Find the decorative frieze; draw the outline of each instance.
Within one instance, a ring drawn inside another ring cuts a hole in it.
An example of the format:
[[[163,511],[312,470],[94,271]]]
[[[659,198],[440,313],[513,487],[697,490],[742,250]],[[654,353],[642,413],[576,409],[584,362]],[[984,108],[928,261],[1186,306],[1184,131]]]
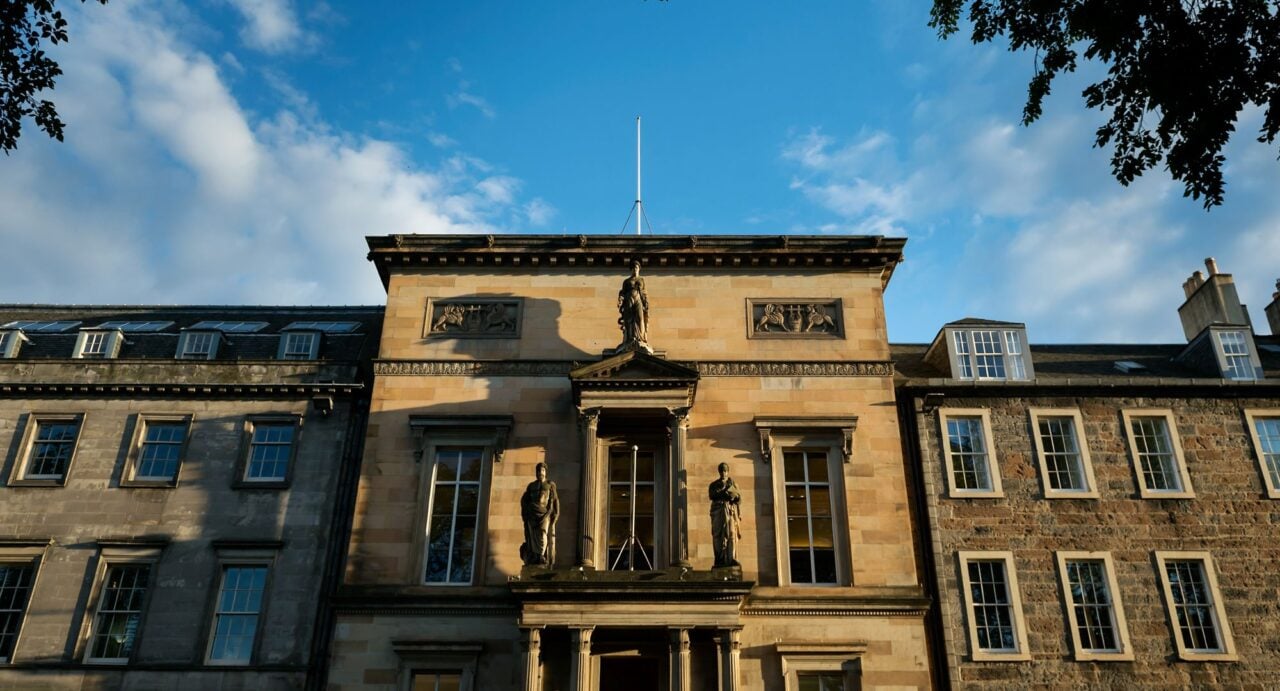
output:
[[[829,338],[844,339],[842,303],[839,298],[804,299],[800,298],[756,299],[748,298],[747,302],[748,338],[817,339]]]
[[[520,333],[521,303],[519,299],[501,298],[468,298],[464,299],[428,300],[424,325],[424,338],[518,338]]]
[[[380,376],[518,376],[531,377],[564,376],[582,364],[569,361],[549,361],[543,360],[507,361],[416,360],[382,360],[374,363],[374,373]],[[821,376],[836,377],[891,377],[895,373],[892,361],[705,361],[694,363],[678,363],[697,370],[700,376],[743,376],[766,377]]]

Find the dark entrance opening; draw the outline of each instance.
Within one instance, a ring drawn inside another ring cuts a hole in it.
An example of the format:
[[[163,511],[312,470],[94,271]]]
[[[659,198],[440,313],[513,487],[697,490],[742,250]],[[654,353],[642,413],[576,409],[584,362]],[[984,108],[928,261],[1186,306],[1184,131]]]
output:
[[[605,656],[600,658],[600,677],[599,688],[603,691],[657,691],[666,687],[661,676],[664,666],[661,659],[638,656]]]

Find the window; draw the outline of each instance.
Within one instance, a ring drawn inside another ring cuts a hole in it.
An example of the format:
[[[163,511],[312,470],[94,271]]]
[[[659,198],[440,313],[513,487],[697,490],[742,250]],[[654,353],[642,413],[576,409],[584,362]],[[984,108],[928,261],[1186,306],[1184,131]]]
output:
[[[1016,660],[1030,659],[1012,552],[959,552],[958,557],[967,616],[971,658],[975,661]]]
[[[152,564],[120,564],[107,566],[90,635],[86,662],[127,663],[133,654],[139,635],[144,602],[151,578]]]
[[[780,659],[785,691],[850,691],[861,688],[862,663],[861,658],[866,651],[866,643],[779,643],[774,644]]]
[[[994,451],[990,443],[991,433],[989,411],[982,409],[958,409],[944,408],[939,410],[939,415],[944,463],[950,495],[954,497],[1003,497],[1002,485]]]
[[[1058,552],[1057,559],[1067,612],[1067,622],[1077,660],[1132,660],[1133,656],[1111,556],[1104,552]]]
[[[175,323],[171,321],[138,321],[118,320],[100,323],[96,328],[103,329],[112,329],[130,333],[152,333],[164,331]]]
[[[28,557],[22,562],[9,561],[12,557],[20,558],[26,555],[12,554],[0,554],[0,584],[0,662],[11,662],[30,598],[35,577],[36,567],[33,557]]]
[[[844,691],[844,675],[839,672],[803,672],[797,674],[798,684],[798,691]]]
[[[317,356],[321,333],[313,331],[295,331],[282,333],[280,337],[280,345],[277,359],[290,360],[312,360]]]
[[[28,333],[59,333],[64,332],[79,325],[81,321],[40,321],[21,320],[17,321],[12,321],[0,326],[0,329],[6,329],[19,330]]]
[[[74,353],[74,357],[80,359],[110,359],[116,357],[119,351],[121,340],[120,333],[116,331],[96,330],[81,330],[78,336]]]
[[[0,358],[8,359],[17,357],[20,348],[22,344],[28,341],[21,331],[13,330],[7,331],[0,331]]]
[[[1173,413],[1167,410],[1127,410],[1122,412],[1140,494],[1144,498],[1190,498],[1194,496],[1183,458],[1181,445],[1174,426]]]
[[[837,577],[831,484],[826,450],[806,450],[792,449],[783,452],[784,469],[785,515],[787,534],[789,575],[792,584],[835,584],[839,582]]]
[[[21,465],[20,474],[16,479],[19,484],[26,482],[33,484],[63,484],[75,453],[82,421],[82,415],[61,415],[33,414],[28,421],[25,461]]]
[[[1087,444],[1084,440],[1082,419],[1079,411],[1074,409],[1032,409],[1030,413],[1035,447],[1046,498],[1094,498],[1098,496]]]
[[[482,448],[456,448],[444,447],[436,450],[429,506],[426,541],[424,583],[432,583],[469,585],[473,578],[481,483],[481,473],[484,454]]]
[[[1032,378],[1031,365],[1025,353],[1025,332],[1020,329],[950,329],[951,340],[954,346],[951,360],[953,376],[961,380],[990,380],[994,381],[1013,380],[1020,381]]]
[[[350,333],[356,331],[359,326],[359,322],[343,321],[299,321],[290,323],[282,331],[298,330],[319,331],[326,333]]]
[[[609,503],[608,507],[607,564],[609,569],[623,570],[634,569],[652,570],[656,567],[655,516],[656,465],[654,452],[650,450],[638,450],[635,455],[635,533],[637,538],[634,543],[628,540],[630,534],[632,461],[633,457],[631,449],[617,446],[609,449]]]
[[[242,478],[245,484],[258,484],[278,486],[288,482],[296,448],[296,439],[301,418],[287,417],[285,418],[261,418],[249,420],[247,424],[249,441]]]
[[[252,661],[259,621],[262,612],[268,569],[265,564],[232,564],[223,566],[217,598],[214,609],[212,633],[206,660],[210,665],[247,665]]]
[[[177,359],[211,360],[216,357],[218,346],[222,337],[217,331],[185,331],[180,334],[177,352]]]
[[[1245,410],[1246,420],[1260,467],[1267,496],[1274,499],[1280,499],[1280,410]]]
[[[224,333],[255,333],[268,326],[268,322],[232,321],[206,320],[193,325],[189,329],[199,331],[216,331]]]
[[[1252,351],[1252,340],[1247,332],[1243,330],[1214,330],[1220,358],[1221,370],[1224,378],[1235,380],[1253,380],[1261,378],[1262,374],[1258,357]]]
[[[130,455],[129,468],[124,484],[142,486],[174,486],[177,481],[191,421],[191,416],[155,416],[147,414],[139,416],[133,444]]]
[[[1185,660],[1237,660],[1231,632],[1228,625],[1210,555],[1206,552],[1155,552],[1156,561],[1179,657]]]
[[[461,670],[438,671],[423,671],[415,670],[413,673],[411,691],[457,691],[461,688],[462,674]]]

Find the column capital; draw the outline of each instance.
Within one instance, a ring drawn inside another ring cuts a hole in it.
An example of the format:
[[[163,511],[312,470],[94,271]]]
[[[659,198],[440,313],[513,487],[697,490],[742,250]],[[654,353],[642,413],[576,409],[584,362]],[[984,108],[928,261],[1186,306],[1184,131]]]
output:
[[[585,408],[578,408],[578,421],[581,426],[595,428],[598,424],[602,409],[598,407],[589,407]]]

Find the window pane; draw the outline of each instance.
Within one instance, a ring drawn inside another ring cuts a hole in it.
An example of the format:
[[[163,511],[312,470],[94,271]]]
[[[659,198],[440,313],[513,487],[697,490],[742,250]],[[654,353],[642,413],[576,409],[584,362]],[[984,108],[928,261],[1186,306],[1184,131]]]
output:
[[[1113,602],[1107,584],[1104,562],[1099,561],[1067,561],[1067,576],[1081,649],[1088,651],[1114,652],[1119,650]]]
[[[1039,433],[1044,455],[1044,462],[1048,485],[1051,489],[1069,491],[1083,491],[1088,489],[1083,470],[1083,463],[1076,434],[1074,418],[1066,416],[1060,417],[1043,417],[1039,419]]]
[[[458,691],[461,687],[461,673],[457,671],[430,672],[414,671],[413,677],[412,691]]]
[[[1004,357],[1002,352],[1000,334],[994,331],[972,331],[977,378],[982,379],[1005,379]]]
[[[1219,342],[1226,365],[1224,376],[1230,379],[1239,379],[1250,380],[1256,378],[1244,331],[1221,331],[1217,333]]]
[[[430,500],[431,512],[426,526],[424,583],[471,583],[473,576],[480,496],[480,461],[484,450],[472,448],[444,448],[437,450]]]
[[[36,479],[62,479],[65,475],[71,458],[79,428],[79,423],[72,421],[46,422],[37,421],[37,428],[25,476]]]
[[[171,480],[176,477],[183,443],[185,439],[186,425],[181,423],[144,422],[145,428],[143,443],[139,455],[135,479],[162,480]]]
[[[835,561],[831,490],[828,472],[828,459],[825,451],[789,451],[784,453],[784,487],[791,583],[837,583]]]
[[[1149,491],[1182,491],[1181,482],[1169,432],[1166,417],[1133,417],[1131,421],[1135,447],[1144,481]]]
[[[1270,479],[1271,487],[1280,488],[1280,418],[1255,418],[1255,426],[1259,441],[1264,467]]]
[[[287,477],[288,466],[292,453],[295,427],[294,423],[255,423],[246,472],[246,481],[284,481]]]
[[[251,660],[254,641],[263,599],[267,570],[266,566],[229,566],[223,568],[223,577],[215,613],[214,634],[209,653],[210,661],[227,663],[248,664]]]
[[[1013,614],[1003,561],[976,560],[968,562],[967,567],[970,584],[971,613],[977,638],[977,647],[981,650],[1006,651],[1017,651],[1017,642],[1013,622]]]
[[[969,336],[968,332],[962,331],[956,331],[952,333],[955,345],[956,359],[959,365],[958,379],[973,379],[973,374],[969,343]]]
[[[992,486],[989,468],[987,451],[981,417],[953,417],[947,419],[948,443],[951,455],[953,479],[956,490],[990,490]]]
[[[656,549],[655,534],[656,517],[655,510],[655,453],[649,450],[638,450],[634,455],[636,485],[634,499],[636,544],[632,547],[628,542],[631,526],[632,497],[631,488],[633,453],[629,448],[616,448],[610,451],[608,483],[610,494],[606,561],[609,569],[630,570],[634,557],[634,568],[648,570],[655,568]]]
[[[839,672],[802,672],[797,674],[799,691],[844,691],[843,675]]]
[[[1191,651],[1212,652],[1222,651],[1212,600],[1205,575],[1203,561],[1166,561],[1166,572],[1177,618],[1177,622],[1184,647]]]
[[[144,597],[150,578],[150,564],[113,566],[108,568],[95,618],[94,632],[91,644],[90,657],[94,659],[124,660],[131,656],[137,637]]]
[[[0,564],[0,661],[8,661],[11,657],[21,626],[26,606],[30,595],[35,568],[30,564]]]

